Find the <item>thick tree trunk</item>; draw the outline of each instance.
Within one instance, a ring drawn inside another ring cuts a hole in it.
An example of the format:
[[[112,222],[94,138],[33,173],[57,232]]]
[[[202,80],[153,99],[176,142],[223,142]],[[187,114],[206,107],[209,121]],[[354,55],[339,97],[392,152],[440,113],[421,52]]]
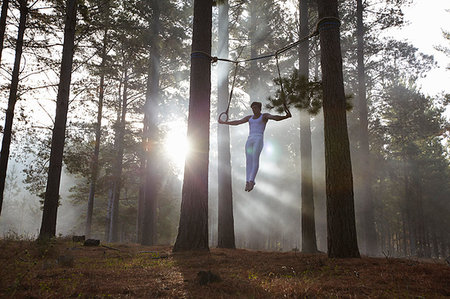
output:
[[[366,94],[366,84],[364,58],[364,37],[363,14],[363,7],[362,0],[357,0],[357,60],[358,82],[358,91],[359,129],[360,163],[359,168],[360,172],[361,192],[361,216],[364,235],[363,246],[367,255],[375,255],[377,252],[377,239],[375,227],[374,210],[372,191],[372,177],[370,164],[368,132],[368,114]]]
[[[95,193],[99,167],[99,157],[101,133],[101,127],[103,104],[104,95],[105,65],[107,57],[106,49],[108,38],[108,29],[105,29],[104,34],[102,50],[102,59],[100,67],[100,72],[99,97],[98,101],[97,122],[95,128],[95,144],[93,156],[91,163],[91,170],[90,185],[88,203],[85,232],[86,237],[89,238],[91,234],[92,220]]]
[[[307,112],[300,115],[300,145],[301,167],[301,198],[302,202],[301,207],[302,237],[302,252],[307,253],[312,253],[317,252],[317,248],[315,224],[313,187],[312,164],[312,155],[311,132],[310,116]],[[300,44],[299,49],[299,75],[306,78],[306,83],[309,79],[309,41],[307,40]],[[309,22],[308,11],[309,7],[308,0],[299,0],[300,24],[300,37],[309,35],[308,20]]]
[[[55,237],[56,229],[57,211],[59,203],[59,194],[65,136],[69,99],[74,48],[76,19],[77,9],[77,0],[66,0],[66,14],[64,34],[64,40],[62,60],[61,66],[60,81],[58,89],[55,121],[52,138],[48,177],[45,195],[42,221],[39,238],[44,239]]]
[[[235,248],[234,220],[233,213],[232,181],[231,172],[230,134],[229,126],[219,126],[217,131],[218,147],[218,240],[218,248]],[[229,31],[228,27],[229,19],[228,13],[230,8],[227,0],[224,4],[219,5],[218,38],[218,57],[228,57],[229,53]],[[228,105],[229,95],[228,83],[229,79],[229,63],[225,62],[220,62],[218,66],[218,114],[226,110]]]
[[[326,176],[328,248],[328,256],[336,258],[360,257],[357,243],[354,206],[353,183],[350,154],[346,115],[346,103],[344,91],[340,42],[339,22],[333,18],[338,18],[338,5],[337,0],[318,0],[319,19],[323,21],[319,24],[321,53],[321,61],[323,84],[323,101],[325,148]]]
[[[194,250],[209,250],[208,239],[208,176],[209,154],[209,127],[210,121],[211,63],[209,57],[199,52],[211,53],[212,0],[194,0],[194,13],[192,47],[190,83],[190,97],[187,136],[191,146],[191,152],[185,163],[184,178],[182,193],[181,213],[178,234],[173,251]]]
[[[118,125],[117,132],[117,137],[116,158],[114,162],[113,175],[112,195],[111,214],[110,220],[108,242],[119,242],[119,202],[121,191],[121,186],[123,165],[124,143],[125,128],[126,120],[128,96],[128,70],[128,66],[125,61],[124,72],[124,83],[122,99],[122,108],[120,122],[116,125]]]
[[[3,133],[2,146],[0,156],[0,215],[2,208],[7,171],[12,133],[12,128],[14,116],[14,110],[17,99],[17,95],[19,79],[21,56],[22,58],[24,32],[26,28],[26,20],[28,12],[27,4],[26,0],[19,1],[20,9],[20,15],[18,35],[15,52],[15,58],[13,70],[7,109],[6,111],[5,122]],[[4,2],[3,6],[5,6]]]
[[[3,47],[4,39],[6,27],[7,11],[8,13],[9,0],[3,0],[2,2],[2,6],[0,18],[0,64],[1,62]],[[20,28],[20,23],[19,26]],[[0,210],[1,212],[1,208]]]
[[[158,177],[158,166],[157,149],[158,143],[157,118],[157,109],[159,100],[160,62],[160,10],[158,0],[152,0],[151,5],[153,11],[153,15],[151,31],[152,40],[150,42],[151,59],[148,77],[144,120],[146,128],[144,138],[146,146],[144,154],[145,156],[145,169],[144,178],[145,186],[143,186],[144,196],[144,208],[142,234],[141,244],[146,245],[156,245],[157,229],[157,211]]]

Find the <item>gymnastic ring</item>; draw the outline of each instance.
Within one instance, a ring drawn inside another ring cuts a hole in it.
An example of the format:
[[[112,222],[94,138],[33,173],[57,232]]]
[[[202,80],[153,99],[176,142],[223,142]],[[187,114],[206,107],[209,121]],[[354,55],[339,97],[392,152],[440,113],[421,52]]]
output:
[[[229,118],[228,113],[229,112],[222,112],[219,116],[219,120],[224,121],[222,122],[227,122]],[[226,117],[226,119],[224,120],[222,119],[222,115],[225,115]]]

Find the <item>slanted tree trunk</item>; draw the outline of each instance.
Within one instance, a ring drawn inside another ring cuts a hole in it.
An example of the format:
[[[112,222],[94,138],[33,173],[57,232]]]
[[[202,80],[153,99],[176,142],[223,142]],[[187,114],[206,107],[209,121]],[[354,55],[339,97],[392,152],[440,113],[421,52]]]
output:
[[[234,220],[233,213],[232,179],[231,174],[230,132],[228,126],[219,126],[217,131],[218,147],[218,240],[218,248],[235,248]],[[229,31],[228,27],[229,21],[229,6],[228,1],[224,1],[219,7],[218,36],[218,57],[228,57],[229,53]],[[225,62],[220,62],[218,66],[218,114],[226,110],[228,104],[229,96],[228,82],[229,80],[229,63]]]
[[[2,52],[3,48],[4,38],[6,27],[7,11],[8,13],[9,0],[3,0],[2,3],[2,8],[0,18],[0,62],[1,64]],[[1,208],[0,210],[1,212]]]
[[[187,136],[191,146],[191,153],[186,159],[182,192],[181,214],[177,238],[174,246],[173,251],[194,250],[209,250],[208,239],[208,180],[209,146],[210,102],[211,83],[210,79],[211,71],[211,63],[209,57],[199,52],[211,54],[212,0],[194,0],[194,12],[192,46],[190,84],[190,97]]]
[[[65,136],[70,90],[72,66],[74,51],[75,32],[77,8],[77,0],[66,0],[66,11],[62,60],[61,67],[60,80],[57,97],[55,122],[53,130],[51,148],[48,177],[44,201],[44,207],[42,221],[39,238],[44,239],[55,237],[56,229],[57,211],[59,203],[59,196]]]
[[[2,146],[0,156],[0,215],[1,213],[7,172],[7,168],[9,157],[12,134],[12,128],[14,116],[14,110],[17,99],[17,95],[19,79],[20,65],[22,55],[24,34],[26,27],[26,20],[28,12],[27,4],[26,0],[19,1],[20,9],[20,15],[18,35],[15,52],[15,58],[10,89],[10,93],[8,101],[8,106],[6,111],[5,122],[3,133]],[[6,6],[4,2],[2,6]],[[3,16],[3,8],[2,10],[2,18]],[[6,18],[6,12],[5,14],[5,20]]]
[[[120,122],[117,124],[118,126],[117,130],[116,157],[114,162],[112,191],[111,214],[109,228],[108,242],[119,242],[119,202],[121,190],[121,186],[123,165],[124,143],[125,128],[126,120],[128,96],[128,78],[129,80],[128,71],[128,64],[125,60],[124,65],[124,77],[122,101],[122,106]],[[124,60],[128,59],[124,56]]]
[[[160,8],[157,0],[152,0],[151,5],[153,13],[151,23],[151,34],[152,38],[150,42],[150,53],[151,57],[147,85],[147,89],[144,120],[145,124],[144,139],[146,145],[144,154],[145,156],[144,180],[145,184],[143,187],[144,197],[144,208],[142,232],[142,238],[141,243],[144,245],[155,245],[157,233],[156,226],[157,209],[158,179],[158,165],[157,151],[158,147],[157,112],[160,90],[159,92],[160,70]]]
[[[300,145],[301,167],[301,197],[302,203],[301,207],[302,237],[302,252],[307,253],[312,253],[317,252],[317,247],[315,225],[314,204],[313,187],[312,164],[312,155],[311,134],[310,115],[307,113],[301,113],[300,118]],[[307,39],[299,45],[299,75],[305,78],[307,83],[309,79],[309,41]],[[299,0],[300,24],[300,37],[309,35],[308,20],[309,22],[308,11],[309,7],[308,0]]]
[[[319,17],[323,21],[319,24],[320,36],[322,77],[323,83],[323,101],[324,123],[325,149],[326,175],[327,211],[328,256],[334,258],[348,258],[360,256],[357,243],[354,206],[353,183],[350,154],[346,115],[346,103],[344,91],[340,42],[339,22],[333,18],[338,18],[338,0],[317,0]]]
[[[357,0],[357,61],[358,83],[358,92],[359,128],[359,150],[360,162],[359,167],[361,187],[361,215],[364,239],[363,240],[365,253],[369,255],[375,255],[377,252],[377,237],[375,228],[374,209],[372,190],[372,177],[369,157],[368,122],[368,114],[366,94],[365,63],[364,65],[364,37],[363,14],[363,7],[362,0]]]
[[[99,168],[99,157],[101,133],[101,127],[103,104],[104,94],[105,66],[107,57],[106,48],[108,41],[108,29],[106,26],[104,33],[102,49],[100,71],[99,97],[98,101],[97,122],[95,126],[95,144],[94,151],[91,163],[91,170],[90,185],[88,203],[85,232],[86,237],[89,238],[91,234],[92,219],[96,186]]]

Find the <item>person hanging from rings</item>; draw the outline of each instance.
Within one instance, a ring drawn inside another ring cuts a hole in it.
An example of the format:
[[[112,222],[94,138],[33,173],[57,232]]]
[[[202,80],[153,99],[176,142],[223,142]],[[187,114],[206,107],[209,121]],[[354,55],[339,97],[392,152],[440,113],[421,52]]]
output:
[[[263,146],[263,140],[265,128],[268,120],[280,121],[292,117],[290,112],[286,107],[286,115],[273,115],[269,113],[262,113],[262,104],[259,102],[252,102],[250,106],[253,112],[253,115],[249,115],[239,120],[224,120],[219,117],[218,121],[220,124],[233,125],[239,125],[248,122],[249,124],[249,135],[245,146],[246,162],[246,182],[245,191],[250,192],[255,187],[255,179],[259,166],[259,159]]]

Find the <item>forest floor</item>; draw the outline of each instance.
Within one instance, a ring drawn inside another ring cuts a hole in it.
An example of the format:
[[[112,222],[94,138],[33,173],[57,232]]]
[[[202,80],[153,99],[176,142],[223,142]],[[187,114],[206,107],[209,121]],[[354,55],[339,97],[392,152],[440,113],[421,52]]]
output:
[[[234,250],[213,248],[208,252],[172,253],[170,246],[151,247],[134,244],[108,244],[92,247],[62,239],[42,244],[31,241],[0,240],[0,298],[67,298],[71,297],[90,298],[110,297],[115,298],[129,297],[134,298],[441,298],[450,297],[450,266],[439,260],[398,259],[392,258],[330,259],[324,254],[304,254],[297,252],[269,252],[238,249]]]

